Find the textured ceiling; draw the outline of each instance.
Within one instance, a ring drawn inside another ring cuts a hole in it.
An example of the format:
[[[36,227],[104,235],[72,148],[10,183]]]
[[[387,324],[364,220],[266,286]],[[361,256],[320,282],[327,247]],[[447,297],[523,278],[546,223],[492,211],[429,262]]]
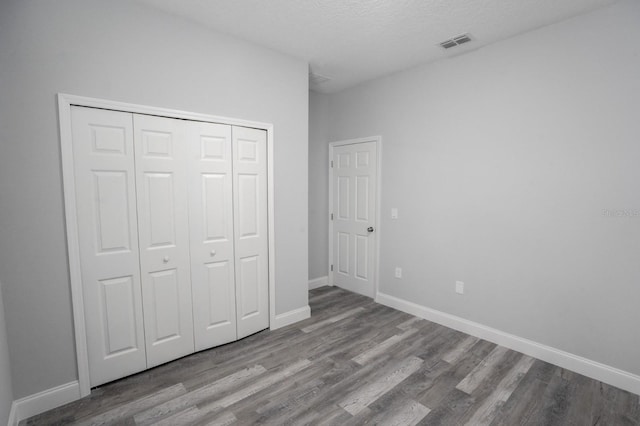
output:
[[[213,29],[306,60],[313,72],[331,78],[328,82],[310,85],[313,90],[326,93],[335,92],[362,82],[416,65],[470,50],[610,4],[617,0],[179,0],[138,0],[145,3],[203,24]],[[462,33],[470,33],[475,38],[473,42],[445,51],[437,43]]]

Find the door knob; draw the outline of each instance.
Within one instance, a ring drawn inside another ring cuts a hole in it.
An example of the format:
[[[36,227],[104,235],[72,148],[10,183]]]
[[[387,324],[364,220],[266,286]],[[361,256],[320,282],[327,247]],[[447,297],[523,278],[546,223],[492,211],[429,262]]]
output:
[[[367,231],[370,233],[374,232],[374,228],[373,227],[369,227],[368,226]]]
[[[164,263],[168,263],[169,261],[169,256],[164,256],[163,261]]]
[[[210,255],[212,257],[216,255],[216,251],[215,250],[211,250]]]

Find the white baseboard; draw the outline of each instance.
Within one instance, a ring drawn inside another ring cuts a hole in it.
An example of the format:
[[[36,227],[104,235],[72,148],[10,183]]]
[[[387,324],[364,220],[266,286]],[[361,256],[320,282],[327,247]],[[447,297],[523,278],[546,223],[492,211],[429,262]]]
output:
[[[76,400],[81,398],[79,381],[75,381],[52,388],[14,401],[12,405],[9,425],[17,425],[20,421]]]
[[[311,316],[311,311],[308,305],[301,308],[296,309],[285,313],[276,315],[274,323],[270,327],[271,330],[275,330],[306,319]]]
[[[309,290],[329,285],[328,280],[328,276],[324,276],[322,277],[317,278],[310,280],[309,281],[308,286]]]
[[[385,294],[378,292],[375,300],[376,302],[474,336],[525,354],[550,363],[636,394],[640,394],[640,376],[619,369],[536,342],[492,328],[487,326]]]

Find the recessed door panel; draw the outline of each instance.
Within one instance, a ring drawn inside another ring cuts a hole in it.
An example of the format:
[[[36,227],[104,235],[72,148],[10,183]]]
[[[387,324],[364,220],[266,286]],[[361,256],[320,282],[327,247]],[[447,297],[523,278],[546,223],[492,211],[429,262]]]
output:
[[[168,132],[151,131],[144,128],[141,132],[144,152],[144,156],[148,158],[172,158],[172,149],[174,141],[174,133],[170,131]]]
[[[367,151],[360,151],[356,152],[356,168],[368,168],[370,165],[369,159],[370,155],[371,154]]]
[[[202,173],[203,206],[205,241],[210,242],[221,240],[227,240],[232,237],[228,233],[230,216],[228,213],[231,201],[227,189],[230,183],[231,177],[224,173]]]
[[[124,127],[112,126],[108,125],[90,124],[91,140],[93,152],[97,154],[125,155],[127,154],[126,150],[127,146],[126,142],[127,138],[127,129]]]
[[[189,254],[189,227],[187,185],[187,159],[185,122],[181,120],[134,114],[134,128],[138,221],[144,314],[145,334],[148,368],[194,352],[194,345],[191,282],[191,268]]]
[[[128,172],[120,170],[92,170],[94,184],[93,193],[94,208],[96,231],[95,229],[97,254],[119,251],[129,251],[131,246],[131,232],[129,200],[131,198]]]
[[[139,255],[137,233],[133,136],[132,114],[90,108],[72,107],[71,112],[77,225],[90,378],[90,386],[96,386],[144,370],[146,366],[146,352],[144,338]]]
[[[104,341],[104,358],[116,356],[122,352],[136,350],[137,348],[137,329],[135,307],[135,297],[134,280],[132,276],[128,276],[103,280],[99,281],[101,299],[100,308]]]
[[[337,261],[338,267],[337,269],[339,273],[348,275],[350,271],[349,265],[350,263],[350,243],[349,245],[350,236],[348,233],[340,232],[337,234],[338,238],[338,263]]]
[[[339,145],[332,148],[334,166],[332,170],[332,202],[334,217],[332,224],[332,263],[334,267],[332,274],[334,284],[344,288],[370,297],[374,297],[374,275],[375,231],[376,219],[375,214],[377,179],[377,144],[373,141],[367,142]]]
[[[338,191],[337,204],[338,218],[344,220],[348,220],[350,216],[350,204],[351,200],[350,193],[350,186],[351,176],[338,176]]]
[[[234,228],[235,257],[237,327],[238,339],[269,327],[268,296],[268,241],[266,233],[267,225],[267,162],[266,131],[234,126],[232,130],[233,150],[233,168],[234,190],[233,194],[235,230]]]
[[[171,173],[163,173],[153,172],[151,173],[144,173],[145,184],[145,188],[147,196],[148,214],[146,218],[149,231],[149,247],[158,247],[175,245],[176,235],[176,229],[175,216],[173,174]]]
[[[234,251],[232,149],[231,126],[198,122],[190,122],[187,126],[189,157],[188,158],[190,240],[194,318],[195,347],[199,350],[230,342],[236,340],[236,321]]]
[[[239,210],[239,222],[237,225],[239,228],[239,238],[255,237],[258,233],[258,215],[259,217],[258,206],[259,198],[258,191],[259,185],[258,176],[253,174],[238,174],[237,179],[238,206]]]
[[[356,184],[356,194],[355,198],[356,214],[356,221],[364,222],[368,223],[369,219],[369,209],[370,205],[369,200],[369,184],[370,176],[356,176],[355,180]]]
[[[238,161],[241,162],[257,163],[259,160],[258,156],[259,150],[259,146],[258,148],[259,141],[257,140],[237,139],[236,143],[238,147],[237,149],[238,155]]]
[[[239,318],[243,320],[259,313],[260,289],[260,279],[259,274],[260,268],[258,256],[252,256],[240,259],[240,262],[238,282],[240,295],[239,302],[240,309]]]
[[[369,237],[365,235],[356,235],[355,240],[356,240],[355,249],[355,277],[363,280],[367,280],[369,276],[368,265],[368,255]]]
[[[153,312],[155,327],[149,327],[148,332],[152,332],[151,341],[155,345],[169,339],[179,337],[181,328],[180,319],[180,301],[178,277],[175,269],[155,272],[150,274],[150,285],[153,296],[153,303],[149,305],[153,308]]]
[[[229,300],[235,299],[235,295],[230,294],[233,289],[233,272],[230,268],[230,261],[222,261],[209,263],[205,265],[207,272],[208,305],[206,307],[208,310],[208,322],[205,326],[207,330],[231,324],[234,310],[234,304],[230,304]]]
[[[349,152],[345,152],[343,153],[337,153],[337,158],[336,165],[337,163],[337,168],[342,169],[349,169],[351,164],[351,153]]]
[[[229,161],[229,148],[230,138],[225,135],[218,136],[214,135],[201,134],[199,135],[194,135],[199,140],[199,144],[201,148],[201,159],[205,160],[222,161]],[[190,126],[209,126],[209,123],[191,123]],[[223,127],[229,127],[228,125]],[[215,127],[216,125],[211,125]]]

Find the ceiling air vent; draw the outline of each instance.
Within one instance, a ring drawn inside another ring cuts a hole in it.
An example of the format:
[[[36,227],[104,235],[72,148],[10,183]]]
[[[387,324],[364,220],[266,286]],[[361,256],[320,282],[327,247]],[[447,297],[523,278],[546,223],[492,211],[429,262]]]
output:
[[[319,85],[320,84],[325,83],[331,80],[331,78],[318,74],[311,72],[309,74],[309,80],[311,84]]]
[[[472,41],[473,39],[471,35],[467,33],[468,34],[463,34],[444,41],[438,44],[442,47],[442,48],[447,49]]]

